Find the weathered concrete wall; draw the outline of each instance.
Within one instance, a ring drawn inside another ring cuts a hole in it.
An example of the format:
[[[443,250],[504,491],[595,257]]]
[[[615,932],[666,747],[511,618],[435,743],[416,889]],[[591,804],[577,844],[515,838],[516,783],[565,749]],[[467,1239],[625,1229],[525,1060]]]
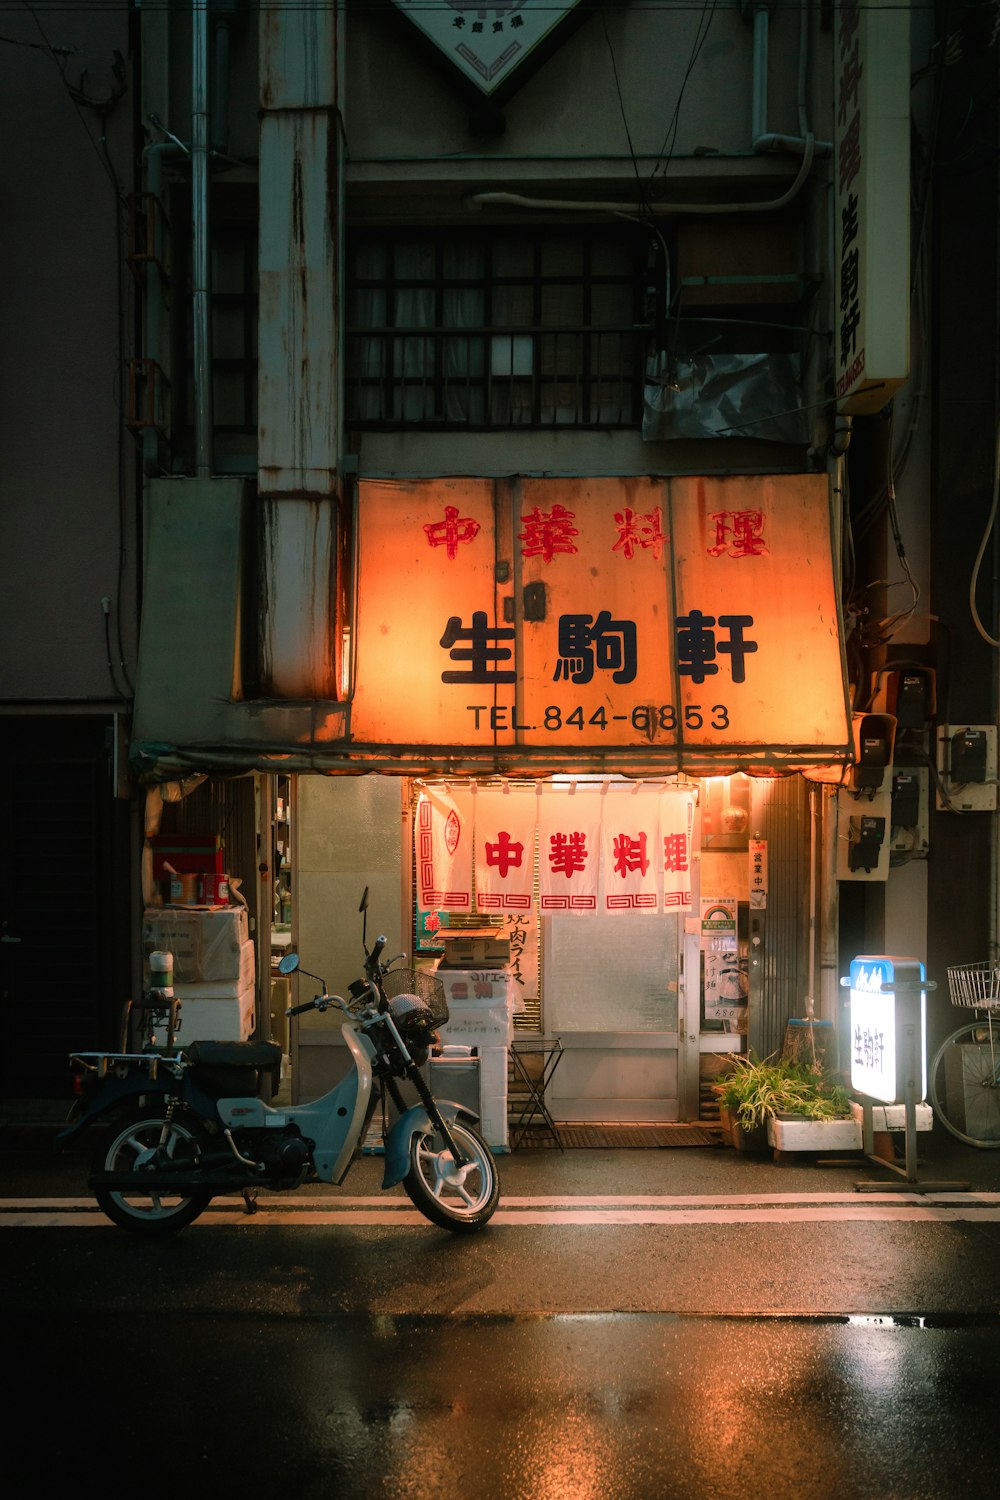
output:
[[[128,54],[128,14],[71,7],[43,17],[44,36],[60,56],[47,55],[39,28],[28,10],[10,14],[5,21],[3,98],[6,109],[3,234],[0,238],[0,279],[4,288],[5,337],[0,342],[0,379],[4,393],[3,460],[0,477],[0,700],[115,701],[125,689],[120,673],[108,671],[102,599],[107,599],[115,668],[120,624],[127,663],[134,667],[135,549],[132,442],[126,437],[119,456],[120,415],[123,399],[117,280],[121,282],[122,332],[127,341],[133,289],[126,268],[117,262],[118,196],[131,190],[131,67],[123,62],[128,90],[107,118],[107,161],[102,154],[100,116],[83,104],[76,108],[61,75],[93,99],[107,99],[118,86],[113,70],[114,53]]]
[[[304,966],[326,980],[331,990],[344,995],[351,981],[363,974],[362,918],[357,909],[364,886],[369,886],[368,946],[379,933],[387,936],[386,957],[409,950],[408,915],[404,915],[401,822],[401,783],[396,778],[375,776],[339,778],[300,776],[297,781],[294,843],[294,941]],[[346,1058],[339,1036],[341,1015],[332,1009],[323,1016],[308,1015],[291,1024],[299,1030],[293,1034],[293,1084],[297,1098],[307,1099],[329,1088],[344,1069]],[[317,989],[312,979],[298,979],[298,1002],[311,998]]]
[[[705,19],[701,11],[680,5],[648,6],[622,4],[596,8],[502,107],[506,122],[505,134],[488,143],[470,137],[466,104],[442,62],[426,58],[414,42],[413,31],[387,6],[385,14],[351,11],[348,18],[348,123],[350,156],[353,163],[465,153],[503,164],[516,176],[525,157],[557,161],[564,176],[591,175],[594,159],[604,159],[625,177],[634,176],[631,154],[655,160],[671,138],[675,157],[687,158],[697,151],[751,151],[751,27],[735,6],[716,9],[687,81],[685,77]],[[771,75],[768,129],[798,135],[796,93],[799,17],[795,9],[782,9],[770,26]],[[820,32],[813,18],[810,108],[819,118],[828,100],[829,37]],[[697,173],[710,169],[710,158],[698,154]],[[676,137],[670,123],[680,99]]]

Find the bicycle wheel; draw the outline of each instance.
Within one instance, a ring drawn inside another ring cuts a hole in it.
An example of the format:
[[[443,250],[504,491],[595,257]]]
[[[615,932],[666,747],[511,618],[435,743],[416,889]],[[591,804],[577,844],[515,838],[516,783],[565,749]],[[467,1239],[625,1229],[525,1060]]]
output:
[[[937,1119],[956,1138],[973,1146],[986,1149],[1000,1149],[1000,1021],[988,1018],[965,1023],[945,1040],[934,1056],[928,1071],[928,1095]]]

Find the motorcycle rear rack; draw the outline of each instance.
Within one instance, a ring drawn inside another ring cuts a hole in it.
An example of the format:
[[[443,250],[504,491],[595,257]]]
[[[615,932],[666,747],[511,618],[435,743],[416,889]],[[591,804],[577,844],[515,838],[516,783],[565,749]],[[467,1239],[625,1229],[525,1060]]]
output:
[[[156,1080],[161,1067],[175,1077],[180,1077],[187,1065],[186,1060],[176,1056],[169,1057],[159,1053],[93,1052],[71,1053],[71,1063],[80,1065],[86,1072],[92,1073],[99,1079],[103,1079],[112,1071],[122,1076],[134,1072],[143,1072],[152,1081]]]

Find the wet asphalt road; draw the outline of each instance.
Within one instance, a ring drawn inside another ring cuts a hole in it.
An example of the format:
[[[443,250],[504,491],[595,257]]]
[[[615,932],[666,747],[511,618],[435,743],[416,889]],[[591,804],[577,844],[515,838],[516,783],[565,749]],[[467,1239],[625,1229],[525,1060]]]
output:
[[[235,1223],[206,1220],[168,1241],[144,1244],[109,1226],[0,1229],[3,1361],[11,1381],[1,1405],[6,1481],[18,1496],[46,1487],[44,1473],[87,1475],[152,1496],[181,1493],[350,1500],[373,1493],[416,1500],[640,1500],[812,1497],[992,1497],[997,1491],[994,1430],[1000,1405],[1000,1224],[993,1216],[949,1218],[931,1204],[895,1218],[892,1203],[845,1203],[865,1169],[752,1163],[710,1148],[684,1151],[525,1153],[501,1161],[506,1200],[539,1206],[538,1222],[510,1222],[465,1240],[401,1220],[282,1222],[280,1209]],[[559,1222],[540,1206],[550,1198],[588,1205],[599,1199],[699,1202],[706,1215],[696,1222],[618,1222]],[[0,1152],[5,1199],[45,1195],[63,1205],[82,1192],[83,1162],[54,1164],[40,1154]],[[943,1147],[929,1164],[936,1177],[965,1166],[981,1188],[996,1190],[1000,1151],[968,1162]],[[378,1197],[378,1162],[366,1160],[318,1205]],[[821,1198],[829,1219],[809,1217]]]

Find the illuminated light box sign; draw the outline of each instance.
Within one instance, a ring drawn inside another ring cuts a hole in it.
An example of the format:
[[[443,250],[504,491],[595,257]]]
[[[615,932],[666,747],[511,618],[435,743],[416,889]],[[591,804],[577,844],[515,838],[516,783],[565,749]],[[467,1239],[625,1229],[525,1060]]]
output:
[[[362,481],[359,485],[357,614],[351,740],[357,746],[450,747],[498,765],[515,764],[518,749],[558,761],[613,766],[622,747],[656,753],[659,764],[692,769],[761,764],[820,765],[846,758],[852,741],[833,569],[827,480],[819,475],[732,478]]]
[[[854,958],[850,970],[851,1084],[857,1092],[886,1103],[903,1102],[906,1085],[907,1050],[904,1033],[908,1024],[917,1025],[920,1070],[918,1100],[926,1095],[926,977],[924,964],[914,959],[877,955]]]

